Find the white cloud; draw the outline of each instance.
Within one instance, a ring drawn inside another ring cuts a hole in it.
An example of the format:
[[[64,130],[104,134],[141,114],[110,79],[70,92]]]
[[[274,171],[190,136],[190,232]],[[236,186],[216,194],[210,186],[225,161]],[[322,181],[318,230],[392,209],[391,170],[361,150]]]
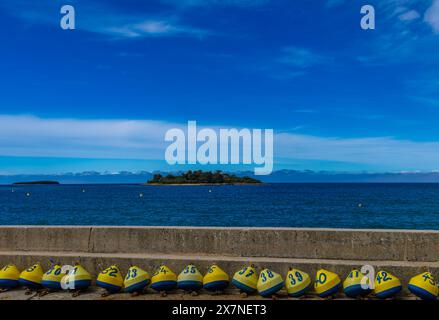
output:
[[[68,157],[74,158],[121,159],[137,159],[164,160],[164,152],[167,145],[164,141],[164,134],[168,129],[176,127],[185,129],[187,124],[182,124],[148,120],[126,120],[122,119],[108,120],[54,119],[46,119],[30,116],[18,116],[0,115],[0,156]],[[400,140],[389,137],[344,138],[338,137],[323,137],[297,134],[289,132],[279,132],[275,132],[275,159],[335,161],[372,166],[378,169],[405,170],[429,170],[436,169],[439,162],[439,141],[422,142],[406,140]],[[198,123],[200,130],[202,123]]]
[[[123,13],[110,5],[94,1],[85,2],[77,5],[73,4],[77,9],[77,30],[102,34],[116,38],[138,38],[152,36],[188,36],[200,38],[212,34],[207,30],[191,26],[181,23],[178,14],[170,14],[167,12],[152,14],[148,12],[129,13]],[[59,28],[59,20],[53,19],[53,15],[47,13],[60,9],[55,2],[51,2],[43,1],[30,5],[26,2],[8,2],[2,3],[0,0],[0,9],[4,10],[13,15],[25,21],[42,24],[50,25],[55,28]],[[60,0],[55,1],[62,3]]]
[[[432,28],[435,33],[439,33],[439,0],[434,0],[434,1],[430,7],[425,13],[424,17],[424,21],[428,23]]]
[[[161,2],[173,5],[179,7],[184,7],[207,6],[225,6],[246,7],[253,7],[260,6],[266,4],[270,2],[270,0],[161,0]]]
[[[1,115],[0,120],[0,155],[21,156],[75,157],[80,158],[93,158],[158,159],[163,157],[163,137],[166,130],[177,125],[164,122],[148,120],[89,120],[67,119],[46,119],[30,116],[15,116]]]
[[[94,26],[90,27],[90,31],[107,34],[118,37],[129,38],[133,38],[149,36],[163,36],[182,35],[200,37],[208,36],[211,33],[205,30],[183,26],[176,24],[171,21],[161,20],[146,20],[138,23],[127,24],[102,28],[98,26]]]
[[[398,18],[402,21],[411,21],[419,18],[420,16],[420,14],[415,10],[411,10],[399,15]]]
[[[361,164],[394,170],[431,170],[437,168],[437,163],[439,163],[439,141],[427,142],[418,142],[407,140],[400,140],[389,137],[349,138],[333,138],[304,135],[286,134],[281,133],[276,135],[275,146],[276,156],[284,158],[289,158],[309,160],[317,160],[336,161]]]
[[[322,55],[314,53],[308,49],[294,46],[283,47],[282,52],[283,54],[281,58],[277,61],[297,68],[303,69],[328,62],[330,59]]]

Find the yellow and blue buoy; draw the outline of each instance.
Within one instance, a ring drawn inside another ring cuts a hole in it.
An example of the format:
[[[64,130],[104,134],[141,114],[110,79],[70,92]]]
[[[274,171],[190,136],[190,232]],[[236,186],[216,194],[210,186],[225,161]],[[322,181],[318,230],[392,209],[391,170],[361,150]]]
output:
[[[84,290],[88,288],[91,284],[92,280],[92,278],[89,272],[83,267],[78,263],[77,263],[72,270],[68,273],[64,279],[65,283],[69,285],[69,288],[70,286],[72,290]]]
[[[142,292],[146,286],[148,286],[151,281],[150,276],[146,271],[136,266],[133,266],[129,268],[124,281],[124,287],[125,292],[133,293],[136,292]]]
[[[120,269],[115,265],[113,265],[108,268],[102,271],[98,276],[96,283],[99,287],[106,289],[109,293],[115,293],[119,292],[122,288],[123,284],[123,278]]]
[[[62,272],[62,268],[60,265],[56,264],[43,275],[41,283],[42,286],[48,289],[55,290],[60,290],[61,288],[61,282],[66,273]]]
[[[161,265],[155,272],[152,278],[151,279],[151,288],[157,291],[162,292],[169,291],[175,289],[177,286],[177,276],[170,268],[165,265]]]
[[[197,269],[195,265],[191,264],[189,264],[189,265],[185,267],[181,273],[179,275],[177,281],[177,287],[186,291],[196,291],[202,288],[203,286],[203,277],[199,270]]]
[[[19,284],[24,287],[26,287],[30,289],[37,289],[41,288],[41,284],[44,272],[40,264],[38,263],[33,265],[20,273]]]
[[[381,270],[377,274],[375,280],[374,289],[375,295],[379,298],[383,299],[391,297],[397,294],[402,288],[401,282],[397,277],[386,271]]]
[[[314,289],[319,296],[323,298],[328,296],[335,295],[341,286],[341,282],[340,278],[337,274],[330,271],[323,269],[317,270],[316,279],[314,285]]]
[[[232,279],[232,284],[243,292],[249,294],[253,293],[257,291],[257,288],[258,276],[255,268],[252,264],[251,266],[247,266],[243,268],[235,273]]]
[[[362,287],[362,283],[361,283],[364,276],[359,270],[353,268],[343,283],[343,290],[346,296],[354,298],[360,296],[370,293],[370,289],[366,289]],[[364,284],[368,285],[369,283],[368,278],[366,278],[366,283]]]
[[[438,297],[438,293],[439,289],[435,282],[433,275],[429,272],[425,272],[411,278],[408,285],[408,289],[414,294],[424,300],[434,300]]]
[[[287,274],[285,281],[285,285],[287,292],[290,297],[300,297],[307,293],[312,287],[312,281],[309,275],[302,271],[297,269],[291,268]]]
[[[218,265],[215,264],[209,267],[207,272],[203,278],[203,288],[209,291],[221,291],[228,287],[229,283],[229,277],[226,272],[221,269]]]
[[[0,270],[0,289],[4,289],[2,290],[13,288],[18,286],[19,282],[20,272],[16,266],[12,264],[9,264],[5,266]]]
[[[257,285],[257,290],[261,296],[266,297],[273,295],[283,288],[284,282],[281,275],[269,269],[265,268],[260,273]]]

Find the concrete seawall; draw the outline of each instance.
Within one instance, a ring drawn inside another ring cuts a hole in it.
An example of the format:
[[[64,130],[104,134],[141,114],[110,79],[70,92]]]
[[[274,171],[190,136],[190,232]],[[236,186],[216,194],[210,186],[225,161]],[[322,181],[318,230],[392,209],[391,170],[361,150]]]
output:
[[[336,272],[344,278],[352,267],[360,267],[366,263],[378,268],[383,268],[399,276],[405,285],[410,277],[422,271],[428,270],[439,277],[439,231],[376,230],[324,229],[270,228],[221,228],[199,227],[110,227],[100,226],[92,227],[50,226],[1,226],[0,231],[0,265],[12,262],[23,268],[39,260],[46,268],[50,264],[49,259],[65,264],[71,264],[79,260],[94,276],[104,267],[113,263],[118,264],[124,272],[131,264],[136,264],[151,272],[161,263],[166,263],[178,273],[188,262],[196,263],[203,272],[212,262],[217,262],[231,275],[244,264],[253,263],[258,266],[268,266],[285,275],[290,266],[295,266],[313,275],[318,268],[323,267]]]

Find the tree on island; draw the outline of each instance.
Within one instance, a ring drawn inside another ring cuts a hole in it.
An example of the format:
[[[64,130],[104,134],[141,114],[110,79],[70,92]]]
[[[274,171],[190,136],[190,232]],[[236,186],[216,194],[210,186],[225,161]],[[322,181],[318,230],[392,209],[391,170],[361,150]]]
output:
[[[167,174],[169,175],[164,176],[160,174],[154,174],[153,178],[147,182],[150,184],[257,184],[261,183],[261,181],[247,176],[243,177],[239,177],[233,174],[223,173],[219,170],[215,171],[216,172],[197,170],[195,171],[189,170],[188,171],[179,175]]]

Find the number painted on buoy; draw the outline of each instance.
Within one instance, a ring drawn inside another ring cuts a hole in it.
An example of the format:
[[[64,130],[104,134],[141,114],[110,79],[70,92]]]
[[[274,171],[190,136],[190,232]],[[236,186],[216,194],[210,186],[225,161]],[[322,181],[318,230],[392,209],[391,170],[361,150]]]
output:
[[[250,270],[245,276],[247,277],[251,277],[254,273],[254,270]]]
[[[428,282],[427,281],[432,285],[435,285],[435,283],[431,275],[432,274],[426,273],[424,274],[422,275],[424,276],[422,276],[424,280],[424,282]]]
[[[133,268],[129,269],[131,270],[128,270],[125,280],[129,280],[129,279],[137,277],[137,269]]]
[[[240,271],[237,273],[240,275],[245,275],[245,277],[250,277],[254,274],[254,270],[252,269],[250,269],[247,273],[248,267],[246,267],[244,268]]]
[[[32,266],[27,269],[26,268],[26,272],[30,272],[34,271],[37,267],[37,265],[34,265]]]
[[[302,282],[303,281],[303,277],[301,273],[297,271],[293,276],[293,274],[289,274],[288,277],[290,279],[290,283],[293,285],[294,285],[298,282]]]
[[[106,269],[100,273],[105,274],[109,273],[108,274],[108,276],[115,277],[117,277],[118,270],[116,268],[112,267],[111,267],[107,269]]]
[[[349,277],[350,278],[354,278],[355,276],[355,278],[359,277],[359,272],[358,270],[354,270],[350,272]]]
[[[381,281],[384,282],[392,280],[393,279],[389,276],[388,276],[387,272],[383,271],[382,273],[381,271],[382,278],[379,273],[377,277],[378,284],[382,283],[381,282]]]
[[[327,275],[326,274],[322,272],[322,274],[321,272],[317,280],[317,283],[323,284],[325,283],[327,279]]]
[[[194,266],[186,266],[183,272],[185,274],[192,273],[190,274],[195,274],[196,272],[196,267]]]

